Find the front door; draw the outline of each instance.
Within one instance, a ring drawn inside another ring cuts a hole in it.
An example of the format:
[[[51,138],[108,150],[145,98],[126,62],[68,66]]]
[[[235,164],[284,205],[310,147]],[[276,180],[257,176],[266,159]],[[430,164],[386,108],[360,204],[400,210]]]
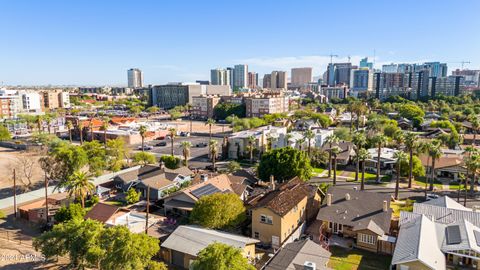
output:
[[[333,233],[336,234],[338,233],[338,224],[337,223],[333,223]]]

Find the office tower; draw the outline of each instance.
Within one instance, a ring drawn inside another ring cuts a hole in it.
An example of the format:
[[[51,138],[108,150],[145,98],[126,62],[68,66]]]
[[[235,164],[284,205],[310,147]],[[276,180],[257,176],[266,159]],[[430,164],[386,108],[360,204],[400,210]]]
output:
[[[255,72],[248,72],[248,88],[252,89],[256,89],[257,87],[257,82],[258,74]]]
[[[234,82],[233,84],[234,88],[246,88],[248,85],[248,65],[239,64],[234,66],[233,74],[233,78]]]
[[[429,90],[430,74],[430,70],[428,69],[424,69],[414,72],[412,75],[411,88],[412,86],[412,94],[414,94],[416,99],[428,98],[430,95]]]
[[[464,78],[464,82],[466,86],[480,87],[480,70],[470,70],[466,69],[462,70],[458,69],[454,71],[452,71],[452,75],[455,76],[463,76]]]
[[[319,91],[320,91],[320,94],[323,95],[329,100],[333,98],[338,99],[345,99],[347,96],[348,92],[348,88],[345,86],[322,86]]]
[[[354,96],[356,96],[360,93],[364,93],[372,90],[373,82],[373,70],[370,69],[365,67],[365,68],[356,69],[352,70],[351,80],[351,84],[350,87]]]
[[[233,88],[234,90],[234,68],[229,67],[228,66],[226,70],[227,74],[226,76],[229,78],[229,84],[232,90]]]
[[[429,88],[432,98],[436,97],[440,95],[447,96],[457,96],[463,93],[465,89],[465,80],[463,76],[448,76],[446,77],[430,77],[430,83]]]
[[[265,74],[263,78],[263,82],[262,84],[264,89],[270,89],[271,87],[271,74]]]
[[[175,83],[171,83],[166,85],[160,85],[154,86],[151,90],[149,94],[150,106],[156,106],[163,109],[169,109],[179,105],[183,106],[187,104],[192,102],[194,96],[207,95],[231,95],[231,89],[229,85],[205,85],[195,84]]]
[[[373,64],[372,62],[368,62],[368,57],[364,57],[366,58],[361,59],[359,65],[360,68],[364,68],[373,69]]]
[[[383,100],[391,96],[398,95],[409,99],[411,94],[410,90],[410,86],[411,74],[405,73],[394,73],[380,72],[376,72],[373,76],[373,90],[375,93],[375,97],[381,100]]]
[[[292,86],[298,87],[303,86],[311,82],[312,80],[312,68],[310,67],[305,67],[303,68],[292,68],[291,71],[291,82]]]
[[[136,68],[132,68],[134,69],[129,69],[127,73],[128,75],[128,87],[133,88],[139,88],[143,87],[143,74],[141,70]]]
[[[351,63],[336,63],[334,64],[335,68],[335,84],[341,84],[350,85],[350,78],[352,67]]]
[[[382,72],[385,73],[397,73],[398,71],[398,66],[399,65],[391,63],[393,64],[382,65]]]
[[[326,75],[326,79],[327,85],[332,86],[336,85],[335,84],[335,69],[334,64],[330,63],[327,68]]]
[[[231,81],[231,74],[228,70],[224,69],[212,69],[211,72],[211,84],[214,85],[229,85],[231,84],[230,79]]]
[[[431,77],[446,77],[448,73],[448,68],[446,63],[434,62],[427,62],[425,63],[418,68],[423,69],[428,69]]]
[[[273,89],[287,89],[287,73],[284,71],[272,71],[270,79],[271,79],[270,88]]]

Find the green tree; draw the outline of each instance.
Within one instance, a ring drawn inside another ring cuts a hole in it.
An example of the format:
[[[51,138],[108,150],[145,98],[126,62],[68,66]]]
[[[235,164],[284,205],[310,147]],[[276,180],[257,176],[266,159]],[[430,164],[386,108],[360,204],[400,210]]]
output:
[[[125,145],[125,141],[124,140],[120,138],[115,138],[117,139],[109,140],[107,142],[107,146],[108,164],[109,170],[114,172],[118,171],[122,168],[124,164],[124,160],[128,153],[128,151]]]
[[[126,193],[125,199],[126,199],[127,204],[133,204],[139,201],[140,199],[141,193],[136,191],[134,188],[130,188]]]
[[[399,186],[401,171],[401,164],[407,160],[407,155],[405,152],[401,151],[397,151],[394,155],[394,157],[396,160],[397,167],[396,172],[397,170],[397,175],[396,179],[395,188],[394,199],[397,200],[398,200],[399,190]]]
[[[362,167],[361,187],[361,190],[364,190],[365,178],[365,161],[370,158],[370,156],[369,151],[364,148],[362,148],[358,150],[358,151],[355,158],[360,161],[361,161]]]
[[[341,149],[337,146],[335,146],[329,151],[331,151],[333,160],[333,172],[334,170],[333,179],[333,183],[334,187],[336,185],[337,173],[337,156]]]
[[[104,117],[102,120],[102,124],[100,129],[103,131],[104,139],[103,137],[104,143],[104,145],[106,149],[107,141],[107,132],[109,125],[110,119],[108,117]]]
[[[90,193],[95,192],[95,186],[89,178],[85,172],[75,171],[68,179],[66,186],[69,196],[73,196],[77,199],[80,199],[82,207],[83,209],[85,206],[85,197]]]
[[[255,149],[256,139],[256,137],[252,135],[247,138],[248,142],[247,149],[248,153],[249,151],[250,163],[253,164],[253,157],[254,159],[253,153]]]
[[[193,262],[192,267],[193,270],[213,270],[211,269],[220,270],[254,270],[255,268],[253,265],[249,264],[248,260],[242,255],[242,251],[239,249],[226,244],[220,243],[214,243],[209,245],[198,253],[197,259]]]
[[[165,167],[166,167],[170,169],[176,169],[178,168],[180,163],[180,159],[179,158],[174,156],[169,156],[165,155],[160,158],[160,161],[164,163]]]
[[[283,147],[285,148],[274,149],[262,155],[258,169],[258,176],[264,181],[269,181],[271,175],[273,175],[277,181],[281,182],[290,180],[294,177],[298,177],[305,181],[310,179],[312,175],[312,168],[310,164],[310,161],[306,153],[290,147]]]
[[[246,108],[244,104],[223,103],[220,103],[215,106],[214,111],[214,115],[216,119],[218,119],[222,120],[232,115],[235,115],[241,118],[245,117],[246,112]]]
[[[218,141],[214,140],[210,140],[209,143],[208,148],[209,146],[209,151],[211,158],[212,163],[213,171],[216,171],[216,157],[218,153]]]
[[[358,156],[358,151],[363,148],[366,144],[367,142],[365,134],[362,132],[357,132],[353,135],[352,140],[353,145],[354,143],[356,156]],[[355,177],[355,181],[358,181],[358,177],[360,168],[359,163],[360,165],[360,159],[356,158],[356,166]]]
[[[133,155],[133,159],[134,163],[140,165],[155,164],[156,162],[156,158],[154,154],[147,152],[138,152]]]
[[[377,159],[376,178],[376,182],[379,183],[380,183],[380,174],[381,154],[381,150],[382,146],[386,144],[387,140],[386,136],[385,136],[382,134],[377,134],[371,138],[371,143],[375,146],[377,147]]]
[[[441,142],[437,140],[432,140],[428,147],[427,152],[428,150],[428,154],[432,160],[431,173],[431,180],[429,190],[433,190],[435,179],[435,166],[436,160],[437,160],[441,157],[442,153],[441,148]]]
[[[195,204],[190,216],[190,222],[207,228],[220,229],[232,228],[242,223],[246,218],[246,210],[242,201],[235,193],[216,193],[211,195],[201,197]]]
[[[405,135],[405,144],[406,148],[409,153],[409,169],[408,184],[408,188],[411,188],[412,184],[413,172],[413,153],[418,146],[418,137],[416,134],[411,132],[407,132]]]
[[[188,166],[188,160],[190,156],[191,150],[192,145],[191,142],[187,141],[183,141],[181,144],[183,156],[184,158],[184,166]]]
[[[338,140],[346,141],[350,141],[351,139],[351,134],[349,129],[344,127],[339,127],[334,130],[334,135],[340,139]]]
[[[171,142],[171,156],[174,156],[174,141],[177,134],[177,130],[175,128],[171,128],[167,131],[169,131],[169,134]]]
[[[308,154],[310,158],[311,156],[311,142],[315,137],[315,133],[311,130],[306,130],[304,133],[304,139],[307,141],[308,145]]]
[[[72,133],[73,125],[71,121],[69,119],[66,123],[66,126],[68,130],[69,134],[69,140],[71,144],[72,142]]]
[[[237,162],[235,161],[230,161],[227,166],[227,169],[229,173],[232,173],[241,169],[241,165]]]
[[[0,141],[4,141],[11,140],[11,135],[8,129],[8,128],[3,125],[0,125]]]
[[[416,105],[411,103],[406,103],[408,104],[403,104],[399,109],[399,115],[402,117],[412,120],[415,127],[419,127],[422,124],[423,120],[424,115],[425,117],[425,112],[420,107]]]
[[[412,158],[412,177],[421,177],[425,176],[425,168],[422,164],[421,160],[416,156],[414,155]],[[407,161],[403,161],[401,165],[401,175],[405,177],[409,177],[410,175],[410,162],[409,160]]]
[[[81,205],[76,203],[73,203],[68,206],[62,206],[55,214],[54,218],[56,222],[60,223],[72,220],[73,219],[82,219],[85,215],[85,210]]]
[[[331,135],[326,138],[326,139],[325,143],[328,144],[328,154],[329,152],[328,161],[328,176],[329,178],[331,177],[332,163],[331,165],[332,159],[332,151],[331,151],[334,144],[338,144],[339,140],[339,138],[334,134]]]
[[[98,140],[94,140],[89,142],[86,142],[81,146],[87,155],[88,160],[89,172],[97,176],[101,175],[106,168],[107,170],[107,154],[105,149]]]

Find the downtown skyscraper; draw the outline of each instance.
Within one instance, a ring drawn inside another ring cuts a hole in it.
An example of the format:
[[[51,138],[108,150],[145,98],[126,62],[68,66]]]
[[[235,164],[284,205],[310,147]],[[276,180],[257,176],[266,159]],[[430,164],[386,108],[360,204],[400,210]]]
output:
[[[133,88],[139,88],[143,87],[143,74],[141,70],[137,68],[132,68],[127,71],[128,87]]]

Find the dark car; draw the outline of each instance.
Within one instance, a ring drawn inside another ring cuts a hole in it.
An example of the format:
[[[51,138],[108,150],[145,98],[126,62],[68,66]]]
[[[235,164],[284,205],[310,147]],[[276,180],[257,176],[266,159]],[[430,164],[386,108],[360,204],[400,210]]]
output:
[[[198,143],[194,146],[198,147],[202,148],[200,147],[205,147],[209,145],[205,142],[201,142],[199,143]]]
[[[157,146],[166,146],[167,145],[166,141],[162,141],[156,144],[154,145]]]
[[[157,140],[165,140],[165,136],[160,136],[155,139]]]

